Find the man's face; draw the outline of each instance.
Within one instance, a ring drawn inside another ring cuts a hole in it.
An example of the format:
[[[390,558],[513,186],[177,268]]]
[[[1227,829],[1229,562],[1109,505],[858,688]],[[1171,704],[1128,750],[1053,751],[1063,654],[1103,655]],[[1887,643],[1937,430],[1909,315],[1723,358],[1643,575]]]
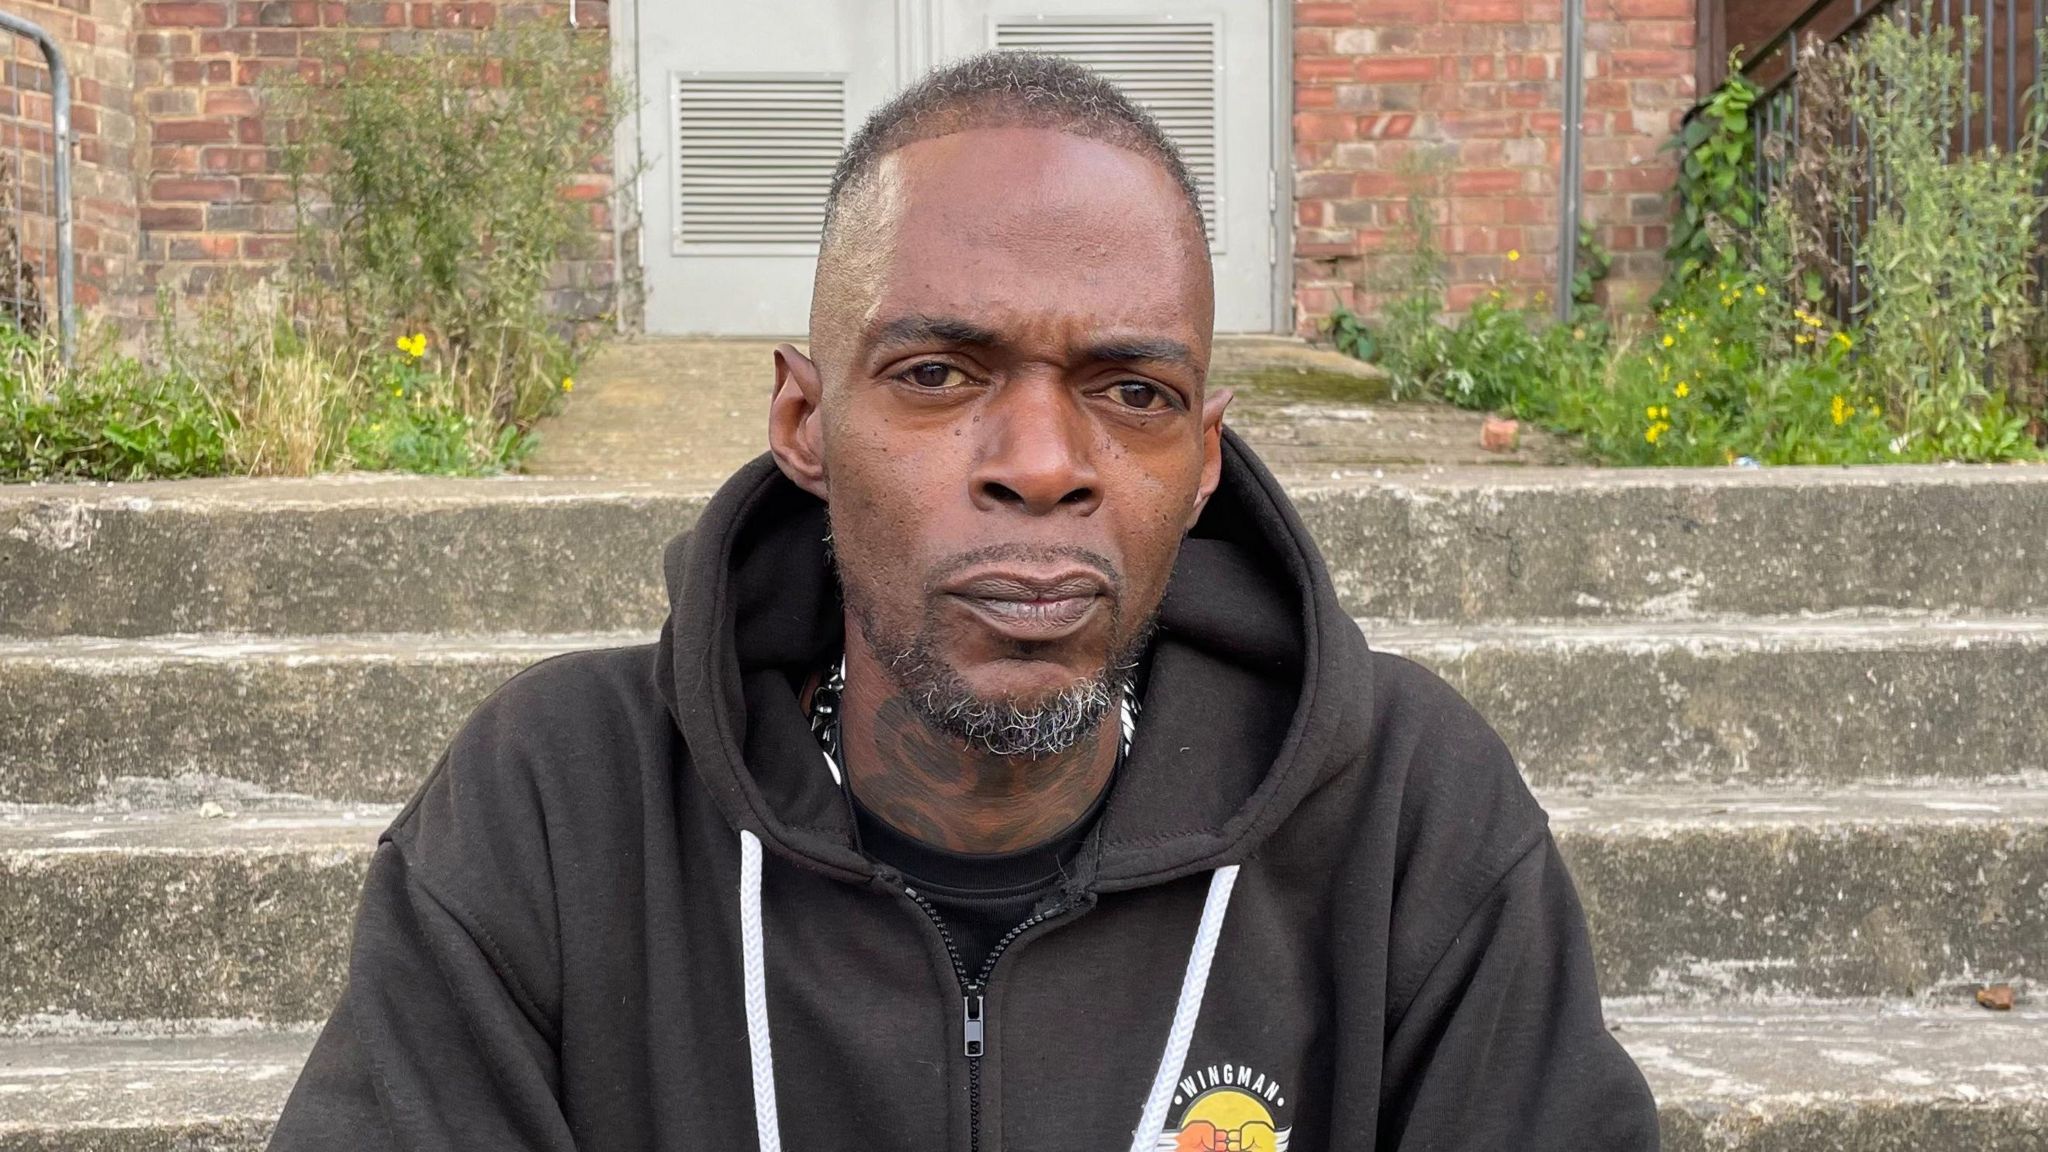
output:
[[[1092,683],[1098,691],[1141,647],[1183,538],[1218,479],[1220,419],[1229,395],[1205,396],[1213,292],[1201,228],[1171,177],[1153,160],[1108,144],[1039,128],[975,129],[912,144],[886,156],[865,191],[855,194],[813,310],[812,365],[792,349],[780,349],[773,441],[784,471],[828,501],[838,571],[861,641],[914,692],[941,681],[954,698],[1027,711]]]

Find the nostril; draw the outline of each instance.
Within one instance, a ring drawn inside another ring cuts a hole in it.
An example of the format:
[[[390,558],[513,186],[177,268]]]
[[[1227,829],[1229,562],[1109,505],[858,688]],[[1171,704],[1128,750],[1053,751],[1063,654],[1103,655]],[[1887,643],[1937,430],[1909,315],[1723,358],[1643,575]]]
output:
[[[998,482],[990,481],[983,484],[985,495],[1000,503],[1023,503],[1024,499],[1018,492]]]
[[[1091,489],[1083,487],[1075,489],[1062,497],[1060,503],[1069,505],[1083,503],[1092,499],[1094,495]]]

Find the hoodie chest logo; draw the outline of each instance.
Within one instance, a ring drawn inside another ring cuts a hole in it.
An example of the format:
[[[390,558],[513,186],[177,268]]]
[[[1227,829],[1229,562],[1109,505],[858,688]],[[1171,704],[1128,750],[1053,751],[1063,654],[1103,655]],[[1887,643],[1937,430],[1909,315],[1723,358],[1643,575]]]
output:
[[[1176,1086],[1172,1104],[1175,1125],[1162,1133],[1157,1152],[1286,1152],[1291,1128],[1283,1123],[1287,1101],[1279,1081],[1244,1065],[1210,1065],[1187,1070]]]

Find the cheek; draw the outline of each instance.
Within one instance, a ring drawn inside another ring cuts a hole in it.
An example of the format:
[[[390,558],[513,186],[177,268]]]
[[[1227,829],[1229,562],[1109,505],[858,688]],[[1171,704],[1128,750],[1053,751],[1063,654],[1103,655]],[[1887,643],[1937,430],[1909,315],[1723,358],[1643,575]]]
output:
[[[1128,458],[1134,466],[1128,474],[1119,478],[1122,488],[1134,498],[1120,502],[1124,510],[1118,524],[1132,592],[1148,605],[1162,595],[1183,537],[1200,479],[1200,457],[1190,465],[1178,460],[1153,460],[1150,467],[1137,466],[1137,454]]]
[[[922,574],[928,562],[926,540],[930,532],[935,472],[920,452],[907,449],[898,437],[889,436],[886,423],[871,429],[850,420],[831,429],[827,443],[827,476],[835,549],[848,579],[862,581],[870,600],[899,599],[921,587]]]

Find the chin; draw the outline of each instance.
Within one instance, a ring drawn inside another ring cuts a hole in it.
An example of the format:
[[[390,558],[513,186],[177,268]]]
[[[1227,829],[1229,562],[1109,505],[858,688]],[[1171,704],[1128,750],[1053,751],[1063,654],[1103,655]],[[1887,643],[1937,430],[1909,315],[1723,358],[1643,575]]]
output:
[[[989,664],[955,669],[960,680],[974,697],[987,703],[1026,708],[1038,706],[1102,678],[1104,668],[1098,664],[1093,670],[1077,672],[1060,664],[1035,661],[1007,660]]]

